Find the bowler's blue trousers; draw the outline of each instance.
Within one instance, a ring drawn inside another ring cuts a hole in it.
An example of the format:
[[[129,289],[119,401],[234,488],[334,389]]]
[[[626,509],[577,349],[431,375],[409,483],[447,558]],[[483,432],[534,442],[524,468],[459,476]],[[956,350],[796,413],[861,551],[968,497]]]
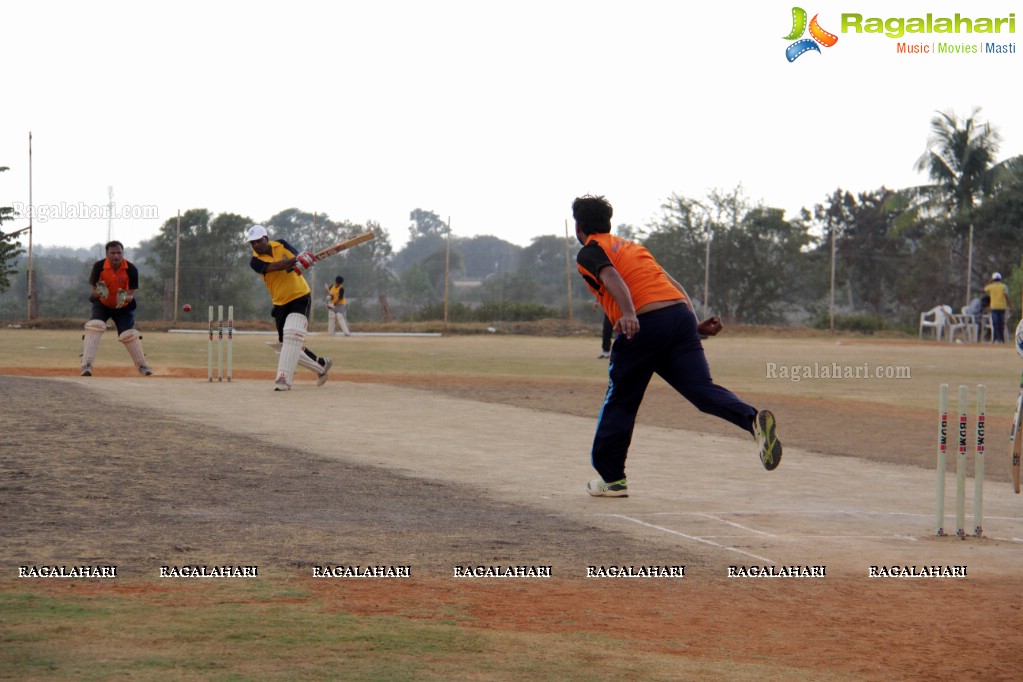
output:
[[[599,417],[591,455],[593,466],[606,483],[625,478],[625,463],[634,430],[636,416],[650,380],[655,372],[698,409],[726,420],[752,434],[757,409],[743,401],[730,391],[713,382],[697,329],[698,321],[693,311],[683,303],[639,315],[640,331],[630,339],[619,333],[612,347],[609,368],[609,385]]]

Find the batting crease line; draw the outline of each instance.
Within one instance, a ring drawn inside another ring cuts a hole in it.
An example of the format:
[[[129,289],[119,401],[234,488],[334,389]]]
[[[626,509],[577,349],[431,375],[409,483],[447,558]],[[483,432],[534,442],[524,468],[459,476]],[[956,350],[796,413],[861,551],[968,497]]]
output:
[[[770,535],[768,536],[781,541],[802,541],[810,539],[816,540],[901,540],[917,542],[920,539],[914,537],[900,534],[886,535],[840,535],[830,534],[826,535],[818,534],[799,534],[797,535]],[[741,539],[749,537],[745,535],[734,535],[715,534],[699,536],[703,538],[723,539],[736,538]]]
[[[710,514],[702,513],[698,513],[695,515],[729,525],[742,530],[769,537],[774,537],[774,535],[770,533],[758,530],[730,521],[720,518]]]
[[[735,552],[770,564],[775,564],[773,560],[750,553],[742,550],[717,543],[698,537],[689,535],[673,530],[647,523],[643,521],[623,515],[613,514],[608,516],[624,519],[631,522],[685,538],[689,540],[709,545],[723,550]]]
[[[932,517],[933,514],[911,512],[852,510],[780,510],[776,509],[768,511],[761,510],[753,511],[719,511],[713,513],[722,515],[757,516],[791,514],[840,515],[889,516]],[[685,511],[675,511],[673,512],[653,512],[637,515],[641,516],[673,516],[682,515],[707,516],[709,512]],[[989,519],[1011,521],[1023,521],[1023,517],[1001,516],[991,516],[985,515],[985,520]]]

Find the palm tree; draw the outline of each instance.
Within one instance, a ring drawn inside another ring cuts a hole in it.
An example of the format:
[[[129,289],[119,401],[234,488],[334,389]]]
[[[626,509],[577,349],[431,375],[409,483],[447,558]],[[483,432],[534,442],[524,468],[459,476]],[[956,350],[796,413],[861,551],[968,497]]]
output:
[[[927,150],[916,162],[916,171],[928,173],[933,184],[915,189],[918,196],[928,198],[930,204],[939,203],[961,220],[969,220],[979,198],[990,193],[994,188],[1006,162],[995,164],[995,157],[1000,146],[1001,136],[989,123],[981,123],[977,118],[981,108],[975,108],[969,117],[963,119],[950,112],[939,112],[931,121],[931,135]],[[971,290],[974,227],[971,219],[969,226],[968,251],[966,278],[966,303],[970,304]]]

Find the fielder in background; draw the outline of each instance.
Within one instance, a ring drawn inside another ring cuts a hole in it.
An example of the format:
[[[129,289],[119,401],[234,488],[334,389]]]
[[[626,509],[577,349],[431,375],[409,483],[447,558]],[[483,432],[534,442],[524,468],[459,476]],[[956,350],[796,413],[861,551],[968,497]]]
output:
[[[108,320],[113,320],[118,333],[118,340],[124,345],[140,375],[146,376],[154,374],[147,364],[141,344],[141,336],[134,326],[134,312],[137,306],[134,296],[139,284],[138,269],[124,258],[122,242],[112,241],[105,245],[105,259],[95,262],[88,281],[92,288],[90,297],[91,307],[90,318],[84,326],[81,376],[91,376],[97,349]]]
[[[1000,272],[995,272],[984,288],[985,293],[990,297],[990,307],[992,330],[992,343],[1005,343],[1006,312],[1012,313],[1012,308],[1009,299],[1008,287],[1004,283]]]
[[[634,430],[636,417],[650,379],[656,373],[701,411],[723,418],[753,435],[763,467],[771,471],[779,465],[783,448],[777,437],[774,414],[766,410],[757,410],[726,389],[713,383],[699,335],[715,336],[723,327],[716,316],[699,323],[683,286],[667,274],[643,245],[610,235],[613,208],[604,197],[587,195],[574,200],[572,207],[577,239],[583,246],[577,256],[577,267],[591,292],[598,298],[617,335],[611,349],[608,390],[599,416],[591,454],[592,465],[601,477],[590,481],[586,488],[592,496],[623,497],[629,495],[624,466]]]
[[[253,250],[250,266],[264,281],[270,294],[273,306],[271,313],[275,320],[278,333],[278,344],[274,347],[279,353],[279,362],[274,387],[274,391],[287,391],[291,389],[297,364],[301,365],[318,374],[317,385],[321,386],[326,382],[332,362],[329,358],[320,357],[304,346],[311,304],[311,290],[302,273],[311,268],[315,259],[311,253],[304,251],[300,252],[283,240],[270,240],[266,228],[261,225],[254,225],[246,232],[246,238]]]
[[[347,308],[343,276],[337,274],[334,285],[324,284],[324,288],[327,292],[328,298],[327,303],[328,329],[328,336],[336,336],[335,328],[339,328],[345,337],[350,336],[350,330],[348,326],[346,315]]]

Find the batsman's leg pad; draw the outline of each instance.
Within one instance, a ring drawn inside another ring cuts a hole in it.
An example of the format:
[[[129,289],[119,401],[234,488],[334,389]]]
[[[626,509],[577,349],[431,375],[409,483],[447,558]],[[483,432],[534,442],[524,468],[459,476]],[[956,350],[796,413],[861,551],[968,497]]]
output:
[[[293,382],[296,367],[304,355],[303,351],[308,322],[306,317],[298,313],[290,313],[285,320],[283,331],[283,340],[280,352],[276,381],[283,379],[290,386]]]
[[[86,322],[84,326],[82,362],[83,369],[87,367],[91,369],[101,337],[106,329],[106,324],[103,320],[93,319]]]
[[[327,310],[328,328],[328,336],[333,336],[335,333],[335,314],[334,310]]]
[[[350,336],[351,333],[346,319],[346,314],[343,308],[336,313],[338,320],[339,325],[343,334],[346,336]]]
[[[145,356],[142,348],[140,335],[137,329],[130,329],[125,331],[118,336],[118,340],[124,345],[136,367],[139,368],[145,365]]]
[[[313,371],[318,375],[322,375],[325,371],[324,367],[317,361],[312,359],[307,353],[303,352],[298,356],[298,364]]]

